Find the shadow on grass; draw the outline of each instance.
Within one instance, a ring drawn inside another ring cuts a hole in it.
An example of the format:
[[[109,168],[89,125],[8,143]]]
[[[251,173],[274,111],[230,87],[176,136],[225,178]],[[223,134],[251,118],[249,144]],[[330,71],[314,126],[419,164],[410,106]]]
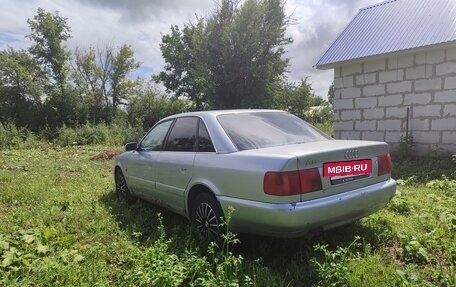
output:
[[[110,211],[115,220],[118,222],[120,229],[130,236],[131,240],[145,246],[152,244],[159,237],[159,213],[161,216],[166,238],[172,239],[168,246],[173,249],[183,249],[187,245],[188,241],[192,241],[191,227],[187,219],[170,211],[140,199],[135,199],[131,202],[126,202],[119,200],[115,192],[116,191],[112,191],[101,197],[101,201]]]
[[[243,234],[236,236],[241,241],[231,249],[235,255],[241,255],[244,259],[245,274],[255,274],[255,266],[261,266],[267,270],[273,278],[281,278],[287,282],[290,282],[290,286],[300,286],[299,282],[315,282],[315,276],[318,272],[310,262],[313,257],[322,260],[322,255],[313,249],[316,244],[328,245],[328,250],[334,250],[338,247],[347,247],[360,236],[360,243],[369,243],[375,249],[379,242],[377,234],[382,228],[389,228],[377,222],[368,225],[356,223],[351,224],[327,231],[311,238],[305,237],[290,239],[285,239]],[[198,241],[198,237],[193,232],[187,219],[164,209],[139,199],[132,203],[126,203],[119,200],[113,191],[101,197],[101,202],[108,207],[122,231],[129,235],[132,241],[146,247],[153,244],[158,237],[159,227],[158,213],[160,212],[167,239],[171,240],[168,244],[170,252],[180,256],[188,250],[195,251],[202,256],[207,256],[206,246]]]

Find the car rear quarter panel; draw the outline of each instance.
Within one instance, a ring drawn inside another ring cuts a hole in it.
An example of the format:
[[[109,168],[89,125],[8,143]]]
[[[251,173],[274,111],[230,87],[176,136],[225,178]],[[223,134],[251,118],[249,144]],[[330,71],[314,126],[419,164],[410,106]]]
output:
[[[263,191],[263,180],[265,172],[269,171],[290,170],[297,170],[297,160],[295,156],[289,155],[265,155],[251,154],[247,152],[237,152],[228,154],[202,153],[197,154],[195,158],[194,174],[191,182],[189,188],[197,184],[201,184],[206,186],[218,196],[226,196],[243,199],[274,203],[285,203],[296,202],[300,200],[300,195],[288,196],[283,197],[267,195]]]

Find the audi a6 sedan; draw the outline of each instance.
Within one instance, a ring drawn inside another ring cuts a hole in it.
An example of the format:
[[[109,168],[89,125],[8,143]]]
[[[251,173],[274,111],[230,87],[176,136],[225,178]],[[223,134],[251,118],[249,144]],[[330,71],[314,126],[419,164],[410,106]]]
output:
[[[375,212],[385,206],[395,194],[396,184],[391,177],[392,164],[387,144],[382,142],[351,140],[335,140],[299,118],[287,112],[272,110],[230,110],[196,112],[174,115],[163,119],[153,126],[139,142],[127,143],[125,152],[116,158],[114,172],[117,192],[121,198],[136,196],[160,205],[186,217],[205,238],[212,239],[219,238],[222,232],[222,221],[230,206],[234,208],[229,223],[230,230],[239,233],[251,233],[279,237],[297,237],[309,232],[325,230],[349,223]]]

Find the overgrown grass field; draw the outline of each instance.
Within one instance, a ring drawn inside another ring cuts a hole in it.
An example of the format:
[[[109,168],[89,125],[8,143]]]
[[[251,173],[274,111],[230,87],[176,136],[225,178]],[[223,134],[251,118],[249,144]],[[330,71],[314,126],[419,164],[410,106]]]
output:
[[[231,245],[240,241],[231,248],[220,250],[200,243],[184,218],[142,201],[130,204],[119,202],[115,196],[112,172],[112,160],[104,160],[100,153],[109,150],[121,150],[120,147],[98,146],[71,146],[63,148],[43,143],[33,148],[0,150],[0,286],[253,286],[456,286],[456,166],[448,159],[423,159],[396,164],[395,177],[400,179],[396,197],[385,209],[354,224],[329,231],[315,237],[288,240],[242,235],[230,240]]]

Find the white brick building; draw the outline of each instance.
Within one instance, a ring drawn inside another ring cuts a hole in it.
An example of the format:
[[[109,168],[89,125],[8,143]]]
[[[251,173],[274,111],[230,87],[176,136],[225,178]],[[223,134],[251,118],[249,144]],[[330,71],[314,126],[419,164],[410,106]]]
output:
[[[385,141],[394,145],[400,142],[407,134],[412,135],[417,151],[426,152],[433,150],[445,150],[456,153],[456,26],[452,24],[456,18],[456,0],[392,0],[361,9],[351,22],[322,56],[316,64],[317,68],[325,69],[333,68],[335,92],[334,107],[334,137],[342,139],[360,139]]]

